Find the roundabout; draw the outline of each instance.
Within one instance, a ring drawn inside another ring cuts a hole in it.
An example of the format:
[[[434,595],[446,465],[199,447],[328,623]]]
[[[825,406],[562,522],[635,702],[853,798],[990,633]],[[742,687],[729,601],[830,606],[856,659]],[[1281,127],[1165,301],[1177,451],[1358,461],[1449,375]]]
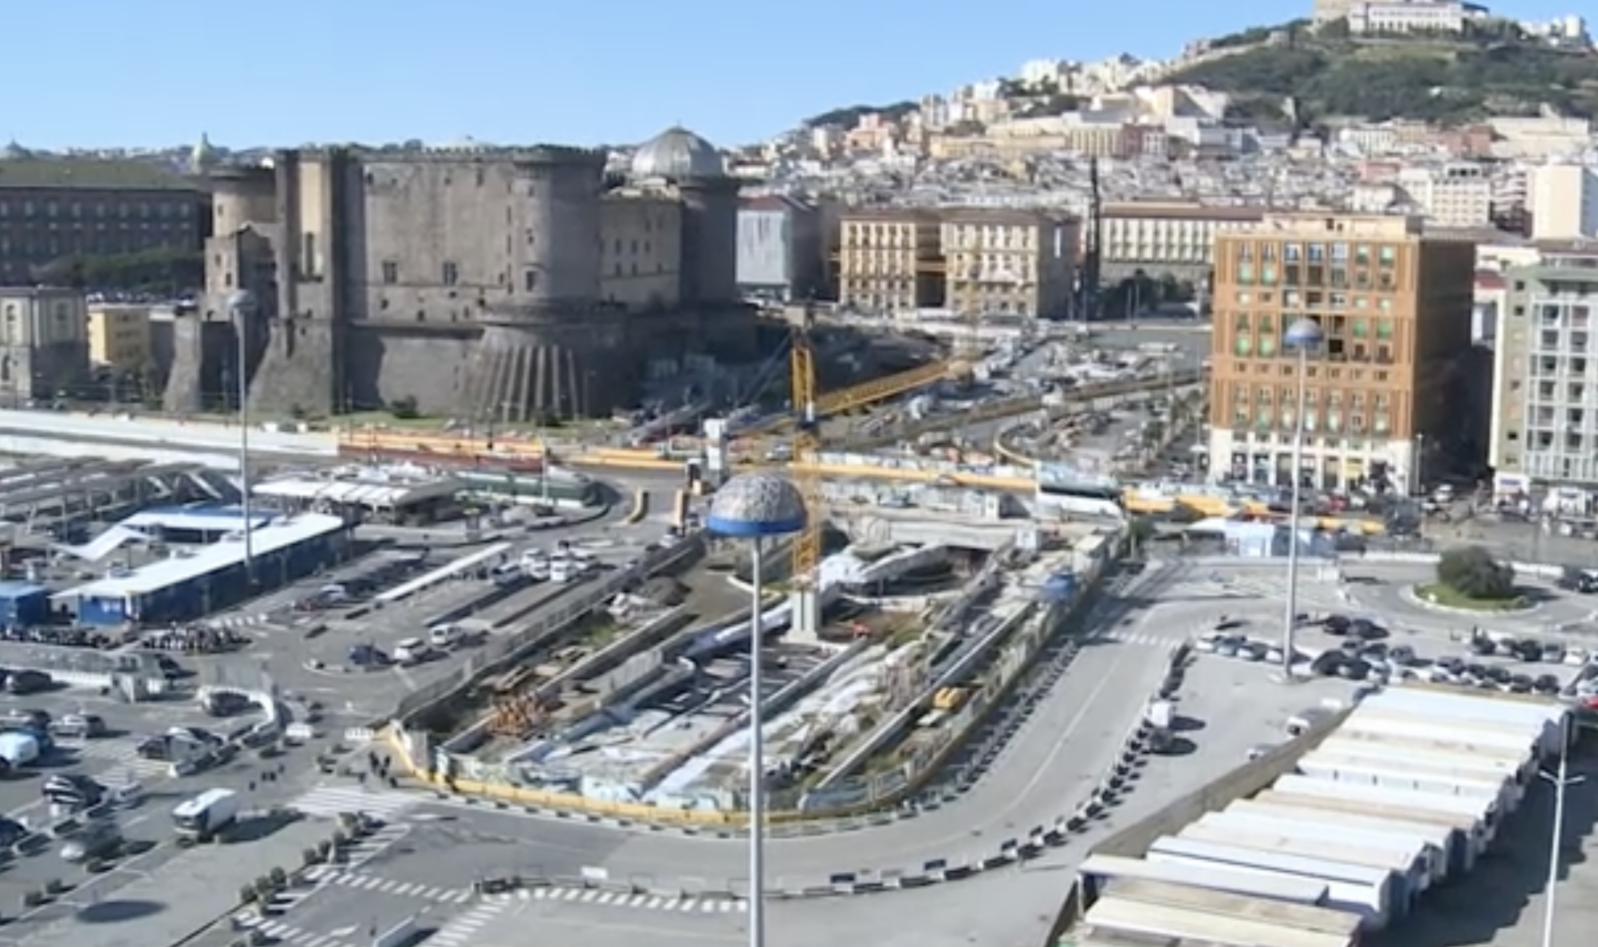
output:
[[[1538,608],[1538,604],[1530,595],[1516,594],[1508,598],[1478,598],[1472,597],[1440,582],[1412,585],[1408,591],[1421,606],[1458,614],[1491,616],[1532,612]],[[1517,594],[1522,591],[1516,587]]]

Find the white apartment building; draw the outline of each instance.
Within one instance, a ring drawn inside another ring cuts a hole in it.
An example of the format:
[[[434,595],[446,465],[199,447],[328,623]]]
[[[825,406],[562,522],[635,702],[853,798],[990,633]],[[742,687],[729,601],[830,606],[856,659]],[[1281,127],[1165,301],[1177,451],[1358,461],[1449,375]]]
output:
[[[1536,166],[1528,172],[1528,204],[1532,219],[1532,238],[1538,240],[1577,240],[1598,239],[1598,170],[1586,165],[1563,164]]]
[[[1439,226],[1464,228],[1483,227],[1492,223],[1493,184],[1482,166],[1474,164],[1450,164],[1439,167],[1406,167],[1400,171],[1397,183],[1423,212],[1429,223]]]
[[[1495,491],[1502,495],[1525,493],[1534,482],[1575,488],[1586,497],[1586,510],[1598,496],[1598,252],[1548,254],[1535,264],[1510,268],[1504,275],[1507,292],[1501,309],[1495,347],[1492,423],[1489,463],[1495,468]]]
[[[1462,33],[1468,22],[1478,17],[1477,8],[1460,2],[1426,2],[1422,0],[1388,0],[1388,2],[1353,4],[1346,15],[1350,32],[1356,34],[1379,33]]]

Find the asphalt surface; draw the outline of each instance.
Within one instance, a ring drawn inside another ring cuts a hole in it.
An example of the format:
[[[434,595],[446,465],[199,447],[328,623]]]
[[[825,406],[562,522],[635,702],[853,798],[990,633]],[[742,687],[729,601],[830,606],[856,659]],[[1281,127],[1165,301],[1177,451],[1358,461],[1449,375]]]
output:
[[[381,914],[424,903],[439,946],[513,944],[533,922],[543,931],[583,931],[586,943],[606,944],[646,935],[657,941],[715,943],[739,936],[748,919],[744,905],[700,896],[707,889],[744,888],[745,849],[740,841],[651,834],[431,803],[384,791],[369,801],[409,827],[402,841],[314,894],[274,924],[290,943],[309,944],[364,922],[360,912]],[[770,841],[768,873],[773,886],[815,883],[834,872],[917,866],[926,859],[982,856],[1006,839],[1071,810],[1109,764],[1164,671],[1169,649],[1198,628],[1204,612],[1178,596],[1194,569],[1186,564],[1151,570],[1119,598],[1104,602],[1087,632],[1088,644],[982,781],[957,803],[915,819],[840,835]],[[1039,944],[1072,880],[1072,870],[1094,840],[1243,762],[1249,746],[1279,739],[1287,716],[1325,697],[1348,694],[1347,682],[1325,681],[1289,688],[1271,683],[1268,668],[1207,657],[1191,669],[1182,700],[1182,739],[1176,754],[1151,760],[1126,804],[1066,848],[1027,866],[933,889],[818,901],[769,901],[770,941],[777,945],[816,944],[842,930],[886,945]],[[630,895],[557,888],[485,903],[464,894],[474,879],[509,874],[580,876],[585,869],[604,869],[611,881],[629,881],[648,893]],[[1235,605],[1219,600],[1206,607],[1214,615]],[[351,890],[362,893],[358,908],[349,901]]]
[[[338,573],[301,581],[218,617],[233,622],[255,642],[238,652],[186,659],[198,669],[200,682],[252,687],[268,679],[284,692],[323,705],[330,729],[365,725],[389,712],[399,696],[456,673],[478,650],[465,646],[439,659],[411,667],[362,668],[350,663],[351,650],[363,644],[388,652],[402,639],[422,636],[445,615],[496,626],[488,634],[511,633],[554,612],[581,588],[580,584],[561,585],[545,582],[529,586],[498,602],[490,599],[497,590],[491,581],[474,578],[449,579],[390,606],[368,610],[365,603],[317,612],[295,612],[292,605],[327,585],[390,558],[406,555],[405,541],[421,542],[422,530],[385,529],[399,544],[342,566]],[[517,527],[431,553],[425,566],[391,583],[395,585],[500,542],[511,542],[513,560],[529,549],[548,549],[564,539],[589,549],[603,565],[617,566],[643,555],[644,547],[664,535],[666,524],[655,518],[631,527],[620,523],[625,511],[612,511],[598,521],[565,527],[534,529]]]
[[[438,802],[420,793],[360,787],[347,778],[307,774],[271,791],[322,819],[356,808],[388,819],[387,834],[355,863],[304,888],[293,908],[263,923],[266,934],[299,947],[356,947],[369,929],[418,911],[435,947],[492,947],[522,942],[531,924],[550,938],[564,933],[598,945],[631,941],[719,943],[743,936],[748,906],[712,896],[710,892],[747,889],[746,850],[740,840],[653,833]],[[1084,627],[1086,646],[1018,731],[982,781],[954,804],[918,817],[841,834],[770,840],[767,871],[772,888],[820,884],[833,873],[894,868],[914,870],[933,857],[955,862],[992,853],[1001,842],[1070,812],[1108,766],[1162,674],[1171,648],[1227,615],[1261,631],[1280,627],[1282,565],[1180,560],[1151,568],[1117,595],[1104,598]],[[845,932],[887,945],[1039,944],[1048,930],[1078,863],[1096,839],[1244,762],[1249,746],[1281,740],[1286,718],[1329,697],[1349,697],[1351,684],[1336,679],[1282,686],[1269,666],[1206,655],[1190,671],[1180,699],[1179,740],[1174,754],[1150,760],[1130,797],[1109,819],[1037,862],[927,889],[853,898],[768,902],[769,940],[775,945],[810,945]],[[1411,566],[1368,566],[1375,583],[1349,565],[1341,583],[1332,571],[1305,569],[1301,608],[1379,617],[1399,634],[1445,651],[1461,620],[1419,606],[1402,591],[1430,574]],[[637,886],[637,893],[585,890],[574,884],[484,899],[469,892],[474,880],[509,875],[578,878],[597,874]],[[1550,593],[1541,617],[1519,616],[1529,625],[1585,610],[1585,604]]]

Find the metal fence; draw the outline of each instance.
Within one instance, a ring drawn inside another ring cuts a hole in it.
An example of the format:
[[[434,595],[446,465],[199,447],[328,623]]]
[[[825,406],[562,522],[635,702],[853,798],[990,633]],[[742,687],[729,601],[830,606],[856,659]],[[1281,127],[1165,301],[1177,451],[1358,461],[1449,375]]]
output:
[[[616,596],[651,575],[703,554],[704,540],[696,536],[677,544],[654,551],[629,568],[610,574],[597,583],[580,587],[573,596],[561,599],[532,619],[519,632],[492,641],[455,672],[412,691],[398,702],[393,717],[403,724],[496,666],[513,659],[608,602]]]

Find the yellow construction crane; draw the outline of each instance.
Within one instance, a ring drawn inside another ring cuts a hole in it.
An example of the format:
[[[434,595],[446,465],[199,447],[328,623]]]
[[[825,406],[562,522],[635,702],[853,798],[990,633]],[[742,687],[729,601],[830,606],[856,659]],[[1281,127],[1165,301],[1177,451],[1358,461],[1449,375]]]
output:
[[[816,570],[820,563],[825,512],[817,456],[820,446],[819,423],[813,351],[810,344],[807,318],[793,327],[790,349],[790,396],[798,427],[791,453],[796,484],[804,500],[807,516],[806,526],[793,541],[790,581],[800,590],[813,589]]]
[[[792,473],[806,504],[809,523],[793,543],[791,581],[800,589],[809,588],[814,581],[814,573],[821,560],[823,527],[825,518],[818,454],[822,447],[820,424],[825,418],[896,397],[950,378],[962,378],[970,375],[969,361],[937,362],[821,395],[817,395],[814,354],[809,335],[809,314],[791,329],[790,352],[790,403],[796,430],[791,447]]]

